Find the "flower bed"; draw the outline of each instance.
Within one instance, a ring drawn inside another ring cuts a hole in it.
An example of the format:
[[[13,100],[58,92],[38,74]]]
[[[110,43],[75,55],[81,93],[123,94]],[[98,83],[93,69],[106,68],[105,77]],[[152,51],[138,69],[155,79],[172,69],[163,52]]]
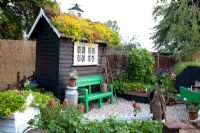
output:
[[[121,131],[122,132],[135,132],[156,133],[162,133],[162,125],[160,122],[151,120],[128,121],[117,120],[112,118],[108,118],[101,121],[91,121],[86,118],[84,118],[80,112],[78,112],[76,107],[72,107],[60,105],[55,105],[57,106],[43,108],[41,111],[41,115],[39,115],[34,119],[29,122],[32,129],[46,130],[47,132],[51,133],[70,132],[68,133],[79,132],[85,132],[106,133],[108,132],[113,133]]]

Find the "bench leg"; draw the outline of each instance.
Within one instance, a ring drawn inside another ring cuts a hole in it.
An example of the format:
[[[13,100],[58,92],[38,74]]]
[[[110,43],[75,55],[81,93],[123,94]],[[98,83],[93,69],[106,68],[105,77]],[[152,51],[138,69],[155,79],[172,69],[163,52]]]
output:
[[[98,108],[102,108],[102,99],[101,97],[98,101]]]
[[[84,110],[86,114],[89,110],[89,103],[86,99],[85,104],[85,110]]]
[[[110,104],[114,103],[113,102],[113,95],[111,95],[110,98]]]

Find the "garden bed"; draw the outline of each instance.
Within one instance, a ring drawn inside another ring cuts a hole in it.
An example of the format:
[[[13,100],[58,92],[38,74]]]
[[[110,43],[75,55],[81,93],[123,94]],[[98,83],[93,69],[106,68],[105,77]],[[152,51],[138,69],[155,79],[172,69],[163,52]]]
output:
[[[149,103],[149,101],[148,97],[149,93],[147,92],[132,91],[128,91],[130,92],[126,92],[123,94],[117,94],[118,96],[124,98],[129,101],[133,101],[133,100],[140,103]]]

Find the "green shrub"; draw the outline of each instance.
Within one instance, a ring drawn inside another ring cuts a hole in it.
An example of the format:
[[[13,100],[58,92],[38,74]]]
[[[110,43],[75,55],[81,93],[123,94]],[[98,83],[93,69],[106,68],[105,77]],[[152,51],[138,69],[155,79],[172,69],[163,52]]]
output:
[[[26,98],[28,95],[29,94],[23,91],[11,90],[7,91],[5,91],[0,93],[0,117],[3,116],[10,116],[11,114],[12,113],[18,111],[24,111],[26,108],[25,102]]]
[[[29,128],[42,130],[46,130],[50,133],[62,133],[66,132],[71,133],[77,132],[76,133],[115,133],[120,132],[125,133],[129,132],[134,133],[162,133],[162,125],[160,122],[156,121],[149,120],[143,121],[134,121],[129,123],[126,121],[119,121],[112,118],[109,118],[102,121],[90,121],[82,116],[82,114],[78,111],[77,111],[76,107],[67,106],[67,107],[61,105],[57,105],[53,107],[48,107],[48,106],[42,109],[41,110],[41,114],[36,116],[35,119],[30,120],[29,122],[30,126]]]
[[[174,67],[173,70],[174,71],[176,75],[183,71],[186,67],[191,66],[195,66],[200,67],[200,62],[181,62],[177,63]]]
[[[128,73],[129,81],[134,82],[144,83],[147,84],[151,83],[155,81],[154,68],[154,60],[152,54],[148,51],[145,49],[141,48],[139,49],[132,49],[130,53],[129,52],[128,61]]]

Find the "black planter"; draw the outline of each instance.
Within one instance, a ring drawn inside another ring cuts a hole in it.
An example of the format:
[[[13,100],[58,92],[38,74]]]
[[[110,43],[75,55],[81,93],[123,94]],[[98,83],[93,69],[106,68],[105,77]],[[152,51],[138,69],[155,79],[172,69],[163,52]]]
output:
[[[134,99],[135,102],[144,103],[149,103],[149,100],[147,96],[140,96],[132,94],[117,94],[117,96],[118,96],[125,99],[129,101],[133,101]]]

